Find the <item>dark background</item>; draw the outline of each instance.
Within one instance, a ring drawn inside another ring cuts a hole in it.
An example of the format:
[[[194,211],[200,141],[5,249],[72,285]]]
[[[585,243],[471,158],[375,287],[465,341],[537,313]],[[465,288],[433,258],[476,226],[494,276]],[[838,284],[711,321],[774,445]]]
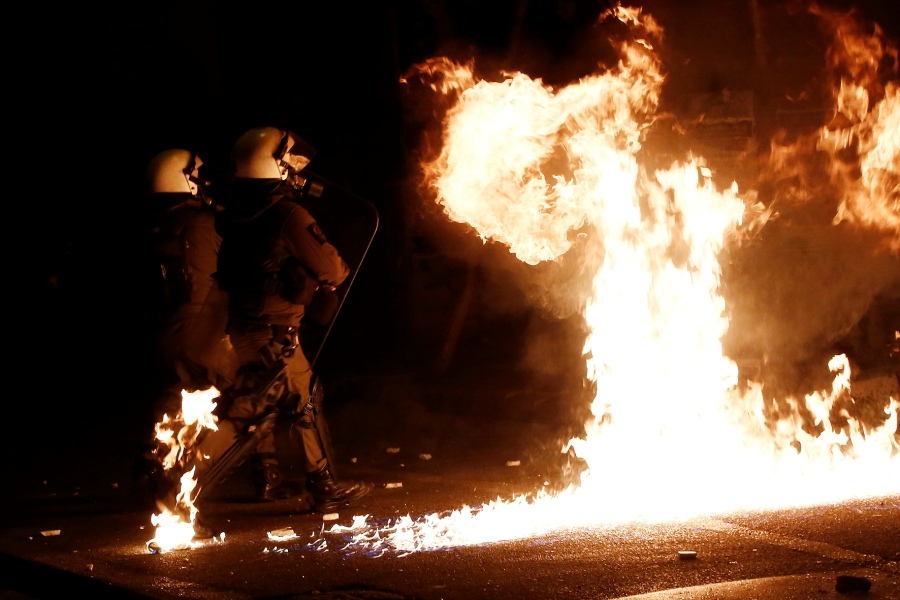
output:
[[[17,132],[14,171],[8,172],[7,254],[12,265],[24,257],[23,284],[9,290],[13,332],[8,349],[17,358],[9,383],[21,389],[14,404],[26,414],[55,414],[59,421],[84,410],[99,415],[147,402],[152,351],[145,339],[149,316],[132,279],[137,212],[147,161],[168,147],[196,148],[209,161],[225,165],[232,142],[251,126],[275,125],[292,129],[318,150],[310,169],[379,208],[381,226],[331,335],[320,366],[325,373],[463,369],[472,362],[541,363],[550,355],[563,366],[544,367],[543,377],[580,377],[581,334],[576,314],[548,315],[528,302],[528,291],[509,284],[521,269],[503,248],[485,245],[462,226],[446,224],[415,186],[424,133],[435,128],[430,111],[400,80],[410,66],[436,55],[475,63],[478,74],[495,79],[499,70],[520,70],[553,86],[574,82],[614,56],[594,23],[608,2],[566,1],[521,1],[220,3],[191,0],[179,2],[132,2],[91,6],[34,7],[8,19],[9,30],[21,32],[9,50],[8,127]],[[773,115],[788,93],[821,84],[824,42],[815,26],[797,6],[760,0],[686,3],[647,0],[643,5],[667,31],[664,55],[670,74],[666,102],[675,107],[694,94],[751,88],[757,94],[760,138],[778,125]],[[851,4],[896,38],[898,17],[888,3],[873,0]],[[751,8],[762,14],[772,58],[763,72],[755,60]],[[470,267],[478,251],[507,268],[504,272]],[[463,302],[466,283],[474,278],[476,293],[470,305]],[[544,340],[536,358],[528,354],[530,336]]]

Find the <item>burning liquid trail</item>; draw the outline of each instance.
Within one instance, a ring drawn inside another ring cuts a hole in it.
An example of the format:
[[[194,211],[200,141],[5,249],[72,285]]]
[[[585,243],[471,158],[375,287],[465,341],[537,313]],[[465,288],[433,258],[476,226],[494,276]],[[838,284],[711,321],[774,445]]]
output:
[[[665,521],[740,509],[778,508],[900,493],[900,449],[897,436],[898,397],[887,399],[877,423],[865,425],[851,417],[850,365],[845,355],[836,355],[828,365],[835,377],[832,386],[799,398],[781,399],[792,411],[775,415],[759,384],[739,381],[737,365],[723,354],[722,338],[729,326],[727,305],[720,293],[720,254],[727,241],[739,237],[754,215],[766,215],[749,195],[742,198],[736,186],[716,190],[706,160],[692,157],[651,173],[639,159],[644,132],[653,124],[663,80],[654,47],[662,31],[648,15],[619,7],[608,13],[634,29],[636,40],[622,45],[618,68],[555,91],[518,72],[499,82],[477,81],[469,69],[443,59],[422,64],[420,74],[445,76],[433,89],[459,96],[445,118],[443,147],[437,159],[424,165],[426,178],[450,220],[471,224],[483,239],[506,244],[514,255],[529,265],[560,258],[577,243],[591,244],[598,263],[584,315],[590,330],[584,349],[596,394],[584,438],[571,439],[568,446],[589,465],[579,484],[554,495],[543,493],[414,519],[408,516],[383,524],[367,524],[360,516],[351,527],[331,529],[345,537],[349,548],[401,553],[522,538],[561,529],[636,521]],[[844,124],[820,132],[820,152],[837,153],[855,143],[861,176],[851,180],[848,168],[832,170],[832,181],[846,191],[835,222],[850,219],[888,231],[898,230],[898,112],[896,87],[887,86],[872,112],[863,85],[845,80],[837,102]]]

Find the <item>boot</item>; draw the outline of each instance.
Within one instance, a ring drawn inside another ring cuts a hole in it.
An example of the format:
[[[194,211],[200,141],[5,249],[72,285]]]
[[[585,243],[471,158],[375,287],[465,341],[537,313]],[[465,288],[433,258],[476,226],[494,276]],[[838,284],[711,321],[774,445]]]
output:
[[[218,536],[214,529],[202,521],[199,516],[195,516],[193,526],[194,533],[193,538],[195,540],[208,540]]]
[[[314,510],[318,512],[328,512],[345,505],[366,495],[372,490],[372,484],[365,482],[339,482],[334,478],[327,463],[325,466],[307,475],[308,486],[313,496],[314,504]]]
[[[288,480],[285,476],[277,463],[257,464],[256,500],[260,502],[273,502],[296,498],[300,505],[304,504],[308,507],[306,511],[311,510],[311,503],[309,495],[303,484]]]

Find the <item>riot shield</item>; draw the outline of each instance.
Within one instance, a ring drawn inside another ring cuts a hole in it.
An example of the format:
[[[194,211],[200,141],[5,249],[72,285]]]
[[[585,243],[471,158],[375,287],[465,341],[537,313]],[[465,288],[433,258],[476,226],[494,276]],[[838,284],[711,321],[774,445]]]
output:
[[[330,243],[336,247],[350,269],[349,277],[334,291],[320,290],[316,292],[301,324],[301,346],[314,370],[325,341],[374,238],[379,222],[379,215],[374,205],[335,184],[315,175],[304,173],[305,177],[298,202],[307,209],[316,220]]]
[[[335,246],[351,271],[347,278],[335,291],[319,289],[308,306],[300,330],[300,345],[313,370],[311,397],[315,405],[316,428],[333,474],[337,478],[336,467],[327,422],[323,415],[324,392],[321,380],[315,375],[316,365],[332,327],[374,238],[379,222],[378,212],[370,202],[323,178],[303,171],[303,179],[297,201],[314,217],[330,243]],[[274,433],[281,467],[288,479],[300,479],[304,478],[302,441],[288,414],[276,421]]]

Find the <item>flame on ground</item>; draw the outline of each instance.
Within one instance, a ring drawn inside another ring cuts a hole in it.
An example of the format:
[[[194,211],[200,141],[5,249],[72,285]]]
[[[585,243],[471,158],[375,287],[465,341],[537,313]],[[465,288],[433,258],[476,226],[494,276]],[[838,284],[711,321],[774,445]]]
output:
[[[158,456],[167,477],[178,476],[178,490],[172,498],[158,498],[157,502],[160,513],[151,515],[151,523],[155,528],[155,537],[147,542],[148,549],[156,553],[163,553],[173,550],[193,548],[203,544],[194,540],[198,510],[194,504],[196,483],[194,467],[187,468],[192,462],[197,440],[204,429],[217,429],[217,420],[214,414],[217,403],[213,401],[221,394],[214,386],[208,389],[194,392],[182,391],[182,409],[174,419],[164,414],[161,422],[156,425],[156,440],[169,451]]]
[[[588,464],[579,484],[552,495],[544,492],[445,513],[367,525],[363,516],[350,527],[331,531],[347,535],[347,548],[401,553],[522,538],[566,528],[644,521],[665,521],[740,509],[780,508],[900,493],[900,449],[897,438],[898,398],[887,398],[880,418],[866,426],[854,418],[848,357],[837,354],[828,365],[835,375],[832,388],[774,403],[755,382],[739,382],[737,365],[724,355],[721,340],[729,325],[727,307],[720,293],[720,250],[772,215],[734,185],[721,191],[714,186],[708,161],[692,156],[651,173],[639,159],[644,131],[652,126],[664,77],[655,51],[662,29],[642,12],[619,7],[607,13],[634,28],[635,40],[622,45],[618,68],[554,90],[518,72],[499,82],[478,81],[468,67],[443,59],[426,62],[416,74],[439,80],[431,89],[457,96],[445,119],[442,153],[424,166],[426,180],[450,219],[471,225],[482,239],[505,244],[515,256],[529,265],[560,258],[576,243],[593,244],[601,258],[584,315],[591,332],[584,344],[589,374],[597,389],[585,437],[572,439],[567,446]],[[820,131],[817,152],[835,155],[851,146],[858,159],[856,166],[832,159],[831,182],[844,192],[834,221],[852,220],[877,230],[900,233],[898,198],[898,91],[889,84],[871,98],[871,70],[858,50],[873,47],[869,42],[844,55],[855,57],[835,98],[840,121]],[[844,27],[837,37],[849,48],[854,30]],[[783,166],[800,158],[781,155]]]

